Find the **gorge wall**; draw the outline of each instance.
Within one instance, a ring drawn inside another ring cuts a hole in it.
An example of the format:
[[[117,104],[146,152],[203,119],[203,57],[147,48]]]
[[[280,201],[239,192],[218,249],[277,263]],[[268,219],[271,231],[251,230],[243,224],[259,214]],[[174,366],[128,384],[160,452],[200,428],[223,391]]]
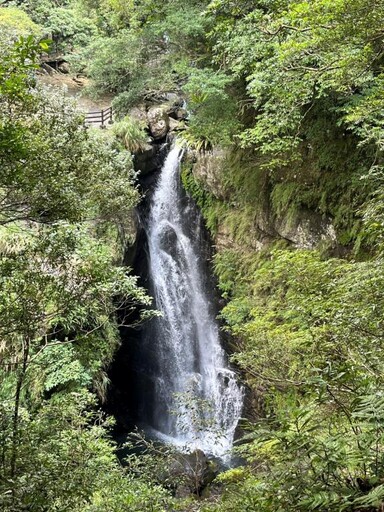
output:
[[[245,218],[246,226],[241,226],[241,212],[237,211],[242,207],[231,194],[226,182],[226,174],[229,168],[234,175],[241,173],[241,156],[233,150],[216,149],[210,152],[204,153],[190,152],[184,176],[188,188],[188,172],[190,172],[195,186],[189,181],[189,190],[199,200],[198,190],[199,186],[205,194],[212,197],[210,207],[203,203],[203,209],[209,218],[209,209],[216,209],[217,213],[215,221],[211,228],[217,250],[236,247],[239,239],[239,229],[243,228],[243,235],[250,250],[258,251],[280,240],[293,247],[312,249],[322,243],[334,248],[338,245],[336,233],[332,217],[328,214],[323,214],[317,209],[311,209],[303,205],[297,205],[293,209],[289,203],[285,207],[274,204],[272,183],[266,178],[264,182],[259,184],[259,189],[244,208],[243,214]],[[254,174],[257,187],[257,163],[255,163]],[[231,211],[237,216],[238,222],[231,220]],[[240,157],[237,163],[232,162]]]
[[[205,151],[188,150],[184,153],[181,176],[184,188],[200,209],[211,237],[206,233],[203,237],[201,247],[202,259],[210,262],[216,253],[214,266],[223,298],[221,308],[237,295],[232,288],[229,293],[225,275],[235,267],[238,279],[249,280],[245,266],[253,269],[276,248],[287,248],[311,250],[319,249],[330,255],[345,255],[351,248],[347,232],[352,228],[334,206],[341,199],[341,205],[349,198],[350,190],[336,191],[338,186],[328,182],[332,174],[325,169],[317,168],[308,158],[301,166],[312,166],[311,173],[305,172],[305,181],[301,178],[302,168],[284,170],[279,174],[270,174],[264,169],[258,156],[235,146],[231,148],[217,148]],[[136,220],[135,242],[126,249],[125,261],[140,277],[140,283],[147,289],[153,287],[149,279],[148,240],[145,228],[153,192],[171,140],[182,131],[187,114],[181,99],[173,96],[160,105],[136,107],[131,113],[132,117],[147,124],[153,142],[145,149],[134,156],[135,169],[139,172],[139,182],[144,195]],[[110,394],[109,407],[116,417],[122,431],[126,431],[143,422],[143,402],[152,396],[150,379],[144,376],[158,364],[150,359],[155,349],[143,353],[143,338],[147,329],[141,327],[134,329],[122,328],[123,345],[117,355],[111,371],[112,389]],[[260,396],[258,392],[247,394],[247,416],[261,410],[258,403]],[[241,344],[241,338],[232,332],[231,349],[236,352]],[[205,285],[212,288],[215,282],[209,278]],[[348,161],[340,174],[348,172]],[[329,197],[323,197],[328,189]]]

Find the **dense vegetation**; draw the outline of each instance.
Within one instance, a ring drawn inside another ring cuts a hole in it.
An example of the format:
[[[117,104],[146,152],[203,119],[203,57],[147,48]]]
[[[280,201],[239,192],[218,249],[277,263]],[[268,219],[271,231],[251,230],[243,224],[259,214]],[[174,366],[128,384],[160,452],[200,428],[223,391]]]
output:
[[[34,79],[35,64],[38,54],[47,48],[46,42],[38,43],[31,36],[14,42],[12,38],[2,42],[0,74],[1,109],[0,134],[1,173],[0,242],[0,334],[0,505],[3,511],[123,510],[142,510],[148,506],[161,511],[166,492],[138,479],[133,486],[118,464],[108,433],[111,421],[99,412],[99,403],[104,398],[108,380],[105,372],[119,341],[116,311],[121,310],[127,317],[139,305],[150,305],[150,300],[124,268],[119,266],[123,241],[129,234],[129,212],[138,200],[130,154],[119,150],[113,137],[86,130],[81,116],[73,103],[62,96],[37,86]]]
[[[100,511],[188,509],[217,512],[354,511],[381,511],[384,506],[384,419],[383,326],[384,290],[383,229],[384,225],[383,110],[384,0],[225,0],[177,2],[94,0],[33,1],[13,0],[0,10],[0,30],[6,35],[0,49],[0,131],[1,179],[0,239],[1,319],[0,500],[5,511]],[[226,305],[221,314],[225,329],[233,335],[234,359],[248,386],[247,421],[237,449],[245,464],[222,474],[217,479],[218,494],[196,503],[175,502],[155,478],[152,458],[139,458],[123,471],[117,463],[108,434],[108,419],[100,416],[96,402],[105,396],[106,370],[118,342],[116,310],[149,303],[144,293],[117,263],[130,210],[138,200],[128,151],[122,149],[113,136],[84,130],[82,120],[72,103],[35,85],[34,63],[42,50],[63,54],[74,70],[91,76],[93,93],[114,93],[116,110],[121,119],[114,132],[128,150],[137,151],[147,143],[145,132],[127,116],[134,105],[162,102],[171,91],[187,98],[191,118],[183,137],[198,160],[219,149],[225,155],[215,170],[215,184],[196,173],[192,157],[183,170],[184,187],[194,196],[219,247],[213,263]],[[270,228],[285,219],[294,231],[303,215],[312,215],[321,223],[332,223],[334,235],[304,249]],[[37,40],[45,34],[54,39],[50,49]],[[228,242],[219,243],[224,232]]]

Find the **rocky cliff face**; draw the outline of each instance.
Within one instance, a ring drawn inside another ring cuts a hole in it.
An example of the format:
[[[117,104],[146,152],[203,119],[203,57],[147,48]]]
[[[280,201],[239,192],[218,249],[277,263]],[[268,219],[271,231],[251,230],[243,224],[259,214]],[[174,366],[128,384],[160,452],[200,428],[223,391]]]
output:
[[[249,191],[246,203],[242,202],[235,184],[228,184],[228,163],[235,152],[241,150],[215,148],[210,151],[202,152],[187,150],[186,157],[187,165],[196,183],[221,206],[219,213],[215,216],[215,227],[211,232],[216,251],[238,248],[244,250],[259,251],[280,241],[294,248],[309,249],[323,246],[339,255],[345,250],[338,242],[338,236],[332,216],[321,211],[315,203],[310,206],[298,203],[295,208],[276,207],[273,197],[275,184],[266,174],[257,186],[257,163],[250,173],[253,191]],[[132,110],[130,115],[141,123],[145,123],[152,142],[147,149],[138,153],[134,157],[135,168],[139,173],[139,178],[144,192],[150,188],[164,157],[164,143],[179,135],[185,127],[187,116],[182,99],[175,95],[157,104],[139,106]],[[230,171],[234,176],[242,172],[241,161],[234,165],[232,160]],[[243,231],[242,236],[238,236],[239,230]],[[193,197],[195,191],[189,191]],[[131,262],[131,257],[127,257],[127,261]]]
[[[134,163],[135,169],[143,177],[155,171],[161,166],[161,146],[169,139],[185,129],[185,120],[187,116],[187,112],[183,107],[183,100],[176,95],[170,94],[166,101],[160,104],[140,105],[134,108],[130,112],[130,117],[136,120],[142,125],[146,126],[146,129],[150,137],[151,143],[143,150],[134,155]]]
[[[300,208],[295,211],[276,212],[271,201],[271,188],[265,182],[248,213],[249,220],[248,225],[249,229],[247,240],[250,249],[257,251],[279,240],[283,240],[294,247],[299,248],[312,249],[323,243],[334,248],[338,245],[336,231],[331,217],[305,207]],[[236,216],[236,210],[242,208],[232,199],[230,190],[224,185],[223,170],[228,159],[228,150],[216,149],[206,153],[190,152],[188,158],[192,162],[191,169],[194,179],[210,194],[216,199],[227,205]],[[236,227],[234,221],[230,227],[224,214],[220,220],[219,216],[217,228],[214,234],[214,241],[218,250],[236,247],[236,238],[234,234]]]

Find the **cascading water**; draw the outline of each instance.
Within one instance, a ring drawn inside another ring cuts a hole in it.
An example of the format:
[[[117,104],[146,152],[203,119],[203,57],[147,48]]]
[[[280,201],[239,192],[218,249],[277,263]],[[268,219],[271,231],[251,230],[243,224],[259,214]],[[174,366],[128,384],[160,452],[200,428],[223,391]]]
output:
[[[146,329],[143,342],[152,354],[152,364],[149,395],[143,400],[151,402],[151,411],[143,414],[152,431],[157,437],[187,450],[198,449],[223,459],[231,447],[235,430],[241,413],[243,397],[242,389],[238,384],[234,372],[228,368],[224,352],[220,345],[219,332],[205,287],[203,265],[199,258],[200,223],[192,221],[196,214],[182,192],[179,173],[181,150],[175,146],[170,152],[166,160],[152,198],[146,229],[148,241],[150,283],[156,306],[162,313],[162,317],[156,318]],[[143,409],[148,409],[144,402]]]

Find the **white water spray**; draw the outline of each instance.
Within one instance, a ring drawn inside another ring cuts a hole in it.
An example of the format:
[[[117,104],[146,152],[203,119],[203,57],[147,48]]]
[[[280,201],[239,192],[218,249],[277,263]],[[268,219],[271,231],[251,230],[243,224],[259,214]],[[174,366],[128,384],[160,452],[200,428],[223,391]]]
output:
[[[156,370],[153,376],[153,409],[151,423],[156,436],[189,451],[198,448],[209,454],[225,459],[232,445],[235,431],[241,413],[243,398],[242,390],[237,382],[235,373],[228,367],[224,352],[220,345],[219,332],[207,294],[202,263],[200,259],[200,222],[192,222],[196,214],[184,197],[180,182],[180,148],[174,147],[168,155],[152,198],[149,218],[147,226],[150,278],[156,306],[163,313],[162,317],[155,320],[146,335],[146,343],[150,343],[156,362]]]

